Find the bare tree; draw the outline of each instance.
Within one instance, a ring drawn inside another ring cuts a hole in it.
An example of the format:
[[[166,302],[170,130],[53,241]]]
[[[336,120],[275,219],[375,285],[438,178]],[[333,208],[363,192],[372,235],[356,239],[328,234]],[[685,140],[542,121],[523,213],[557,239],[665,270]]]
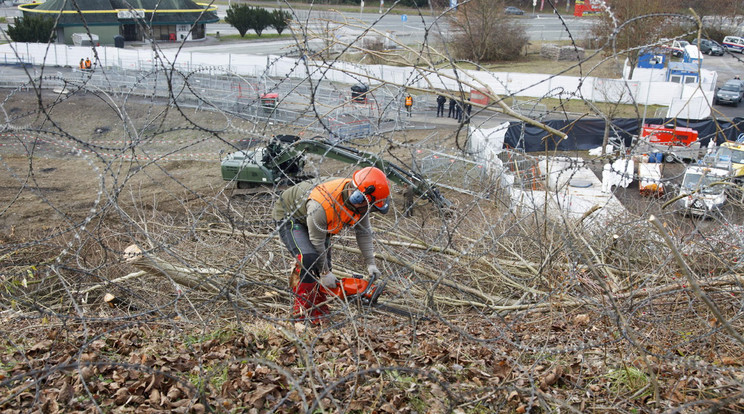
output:
[[[725,0],[710,0],[702,2],[694,0],[681,0],[680,5],[682,10],[689,9],[693,9],[699,16],[726,16],[731,17],[744,14],[744,3],[735,1]]]
[[[503,0],[494,1],[484,0],[472,0],[458,6],[457,10],[452,12],[449,16],[450,24],[455,33],[450,43],[452,53],[458,58],[472,60],[479,63],[483,62],[503,60],[514,60],[519,57],[523,48],[527,43],[528,39],[524,28],[516,23],[515,20],[507,18],[503,12],[505,4]]]

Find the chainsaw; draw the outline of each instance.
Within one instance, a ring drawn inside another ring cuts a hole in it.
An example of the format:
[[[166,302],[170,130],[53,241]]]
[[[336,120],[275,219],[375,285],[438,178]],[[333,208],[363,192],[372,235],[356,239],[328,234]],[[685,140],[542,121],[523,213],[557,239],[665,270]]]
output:
[[[327,295],[332,295],[346,301],[354,302],[367,307],[409,318],[425,319],[419,316],[414,314],[407,310],[379,303],[378,299],[385,289],[386,281],[380,281],[376,283],[376,276],[372,276],[370,281],[365,280],[360,276],[355,275],[354,277],[340,278],[336,286],[332,288],[327,288],[318,283],[319,288],[324,291]],[[294,288],[299,281],[300,266],[297,261],[290,277],[290,287]]]
[[[356,276],[354,277],[340,278],[338,284],[333,288],[326,288],[319,284],[320,288],[326,292],[326,294],[333,295],[347,301],[357,301],[360,305],[377,310],[413,319],[413,318],[424,319],[404,309],[384,304],[378,302],[379,297],[383,292],[386,285],[386,281],[380,281],[376,283],[376,276],[372,276],[369,282],[360,277]]]
[[[377,304],[377,300],[384,290],[386,282],[382,281],[376,284],[372,284],[375,280],[375,276],[372,276],[372,280],[367,281],[359,277],[340,278],[338,284],[333,288],[327,288],[320,285],[321,289],[328,294],[334,295],[342,299],[350,300],[354,300],[358,299],[363,305],[371,306]]]

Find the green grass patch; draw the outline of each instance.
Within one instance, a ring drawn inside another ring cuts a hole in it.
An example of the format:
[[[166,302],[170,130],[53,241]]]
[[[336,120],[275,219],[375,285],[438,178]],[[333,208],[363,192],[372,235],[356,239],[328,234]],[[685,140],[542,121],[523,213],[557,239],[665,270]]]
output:
[[[228,366],[225,364],[222,365],[212,366],[207,367],[201,372],[190,372],[187,377],[188,381],[201,393],[209,391],[208,387],[210,383],[215,390],[220,390],[225,382],[228,380]]]
[[[192,345],[201,343],[216,339],[220,342],[223,342],[227,339],[231,337],[236,335],[235,329],[231,327],[227,327],[220,329],[200,334],[192,335],[185,335],[183,339],[183,343],[187,345]]]
[[[360,5],[338,4],[320,4],[316,2],[296,2],[290,1],[291,8],[297,10],[318,10],[333,11],[335,10],[347,13],[360,12]],[[383,11],[389,14],[400,15],[404,14],[411,15],[416,15],[420,13],[426,16],[438,16],[443,11],[440,9],[430,9],[426,6],[419,9],[397,5],[392,10],[388,11],[388,8],[395,2],[386,2],[383,7]],[[255,7],[272,8],[277,8],[277,3],[272,1],[251,1],[250,5]],[[377,13],[380,8],[379,2],[366,2],[363,11],[366,13]],[[228,1],[224,0],[218,0],[213,3],[219,5],[228,5]],[[288,9],[283,3],[278,6]]]
[[[243,37],[238,34],[234,34],[226,35],[220,34],[218,37],[216,32],[207,34],[216,38],[222,41],[238,41],[275,39],[286,38],[291,38],[291,34],[284,33],[280,35],[275,33],[265,33],[259,36],[254,32],[248,33]]]
[[[610,390],[618,394],[635,394],[637,393],[649,384],[649,380],[648,375],[643,371],[631,365],[608,372],[605,376],[610,383]],[[650,394],[650,390],[646,392]]]

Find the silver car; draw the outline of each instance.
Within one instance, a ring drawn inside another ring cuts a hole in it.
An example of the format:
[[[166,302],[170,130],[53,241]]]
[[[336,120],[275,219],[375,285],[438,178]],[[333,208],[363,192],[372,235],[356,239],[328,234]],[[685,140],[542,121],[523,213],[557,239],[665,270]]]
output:
[[[700,51],[704,54],[711,55],[721,56],[724,54],[724,50],[722,46],[713,40],[707,39],[701,39],[699,46]]]
[[[524,11],[516,7],[510,6],[509,6],[505,8],[505,14],[512,15],[524,15]]]

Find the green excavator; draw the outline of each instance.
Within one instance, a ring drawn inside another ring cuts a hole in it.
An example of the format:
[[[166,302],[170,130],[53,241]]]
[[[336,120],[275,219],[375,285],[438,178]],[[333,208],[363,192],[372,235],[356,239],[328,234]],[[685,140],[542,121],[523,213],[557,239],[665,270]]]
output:
[[[230,153],[222,160],[221,169],[223,179],[227,181],[235,181],[237,187],[241,189],[259,186],[276,186],[289,185],[315,177],[304,174],[305,154],[310,153],[363,167],[374,166],[384,171],[390,180],[398,184],[410,186],[416,195],[426,198],[442,209],[450,210],[451,202],[442,196],[437,188],[419,174],[402,168],[381,158],[377,155],[317,139],[303,140],[293,135],[276,135],[267,145]]]

